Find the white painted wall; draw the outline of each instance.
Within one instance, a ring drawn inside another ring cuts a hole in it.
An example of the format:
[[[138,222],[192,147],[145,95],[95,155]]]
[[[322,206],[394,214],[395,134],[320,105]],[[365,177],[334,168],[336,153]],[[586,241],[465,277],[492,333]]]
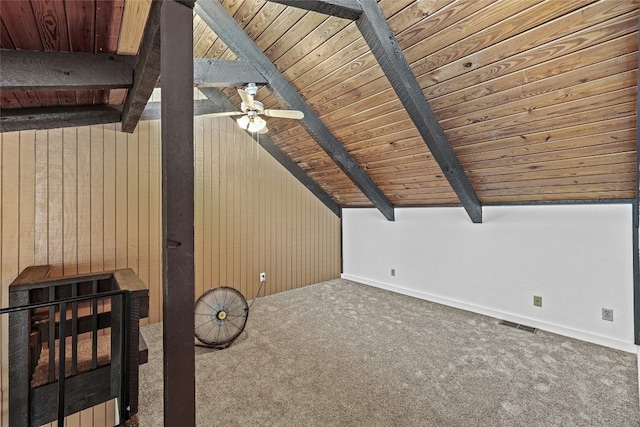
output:
[[[604,205],[560,205],[483,207],[483,224],[472,224],[463,208],[413,208],[395,209],[396,222],[388,222],[376,209],[343,209],[343,246],[344,278],[495,317],[509,320],[580,339],[636,353],[633,336],[632,214],[630,204]],[[602,307],[614,309],[614,322],[602,321],[601,314]],[[542,308],[533,306],[533,295],[543,296]],[[393,267],[396,271],[395,278],[389,273]]]

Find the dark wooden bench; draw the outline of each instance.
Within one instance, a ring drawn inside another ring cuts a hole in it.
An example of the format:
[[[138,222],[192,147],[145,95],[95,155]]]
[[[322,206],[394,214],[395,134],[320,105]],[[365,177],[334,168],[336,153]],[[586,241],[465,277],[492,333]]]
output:
[[[82,297],[87,300],[62,305],[64,313],[54,305],[9,313],[9,420],[12,427],[39,426],[58,419],[61,413],[58,407],[59,394],[64,395],[64,416],[69,415],[115,398],[120,400],[119,405],[126,413],[120,413],[121,423],[137,412],[138,402],[139,365],[146,362],[148,357],[146,345],[139,332],[139,320],[148,316],[148,290],[131,269],[126,269],[102,273],[51,278],[49,266],[33,266],[25,269],[9,286],[9,302],[11,307],[24,306]],[[64,380],[60,388],[60,340],[61,330],[65,337]],[[130,348],[127,357],[122,352],[127,340]],[[125,293],[128,301],[129,311],[125,312]]]

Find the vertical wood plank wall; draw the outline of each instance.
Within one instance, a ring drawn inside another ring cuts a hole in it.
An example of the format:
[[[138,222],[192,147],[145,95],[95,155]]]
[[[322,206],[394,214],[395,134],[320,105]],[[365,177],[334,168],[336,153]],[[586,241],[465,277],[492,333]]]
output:
[[[51,264],[58,275],[101,271],[131,267],[150,288],[150,322],[161,321],[161,207],[160,122],[140,122],[134,134],[118,133],[115,125],[19,132],[0,134],[0,306],[7,307],[8,285],[26,266],[37,264]],[[340,220],[229,119],[203,116],[195,119],[195,171],[196,297],[208,289],[221,285],[234,286],[250,300],[258,290],[260,272],[267,272],[267,283],[261,296],[340,277]],[[115,423],[113,402],[68,417],[68,426],[97,427]],[[7,320],[1,318],[0,339],[3,348],[0,354],[1,400],[0,427],[8,426],[8,393]]]

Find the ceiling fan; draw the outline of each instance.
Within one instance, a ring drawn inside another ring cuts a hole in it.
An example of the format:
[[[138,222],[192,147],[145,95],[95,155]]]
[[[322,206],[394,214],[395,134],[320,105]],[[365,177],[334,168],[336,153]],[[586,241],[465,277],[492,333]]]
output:
[[[242,115],[236,121],[241,128],[250,132],[266,133],[268,130],[266,126],[266,121],[259,115],[264,115],[268,117],[272,117],[292,119],[300,119],[304,118],[304,114],[300,111],[296,110],[288,110],[266,109],[262,103],[254,99],[258,89],[256,83],[248,83],[244,89],[237,89],[242,101],[240,107],[241,111],[215,113],[211,115],[219,117]]]

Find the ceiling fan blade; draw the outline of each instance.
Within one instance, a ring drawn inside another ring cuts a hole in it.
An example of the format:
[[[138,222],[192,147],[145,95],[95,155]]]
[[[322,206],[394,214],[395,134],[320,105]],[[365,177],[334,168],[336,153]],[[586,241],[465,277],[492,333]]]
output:
[[[242,112],[220,112],[218,113],[214,113],[210,114],[210,116],[217,117],[222,117],[240,115],[245,114]]]
[[[268,128],[266,126],[264,127],[257,132],[260,134],[264,134],[268,132]]]
[[[248,93],[242,89],[238,89],[238,92],[242,100],[249,109],[255,110],[256,108],[253,97]]]
[[[285,118],[290,119],[303,119],[305,114],[300,111],[296,110],[281,110],[265,109],[263,114],[269,117]]]

